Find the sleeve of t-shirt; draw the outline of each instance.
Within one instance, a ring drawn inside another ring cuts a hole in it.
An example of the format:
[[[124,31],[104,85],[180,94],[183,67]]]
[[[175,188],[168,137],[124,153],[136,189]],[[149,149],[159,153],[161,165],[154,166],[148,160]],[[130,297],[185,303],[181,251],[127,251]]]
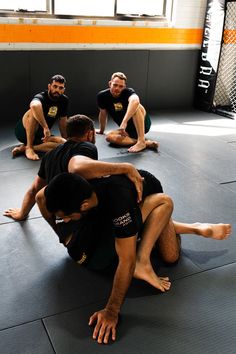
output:
[[[141,221],[141,213],[138,205],[135,198],[131,193],[130,189],[125,186],[116,185],[113,189],[109,191],[109,199],[113,201],[110,206],[110,211],[112,219],[114,230],[114,236],[118,238],[124,238],[131,237],[137,234],[139,230]]]
[[[104,91],[100,91],[97,95],[97,103],[98,107],[102,109],[106,109],[105,94],[105,92]]]
[[[131,95],[136,94],[135,90],[132,88],[127,88],[124,90],[124,94],[126,97],[127,100]]]
[[[44,100],[44,98],[43,93],[39,93],[37,94],[33,97],[32,101],[35,100],[37,100],[41,102],[41,104]]]

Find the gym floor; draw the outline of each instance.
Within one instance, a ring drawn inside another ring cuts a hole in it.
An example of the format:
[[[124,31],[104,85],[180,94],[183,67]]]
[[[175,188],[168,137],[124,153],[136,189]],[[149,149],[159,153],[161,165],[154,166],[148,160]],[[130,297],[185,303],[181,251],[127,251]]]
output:
[[[160,141],[159,153],[149,150],[135,154],[128,154],[124,148],[112,148],[105,141],[103,136],[97,136],[97,145],[100,159],[114,162],[127,161],[133,163],[136,167],[148,170],[161,180],[165,191],[173,198],[175,207],[173,217],[177,221],[194,222],[231,223],[233,228],[231,237],[223,242],[192,235],[182,235],[182,255],[177,265],[167,266],[159,260],[153,259],[154,266],[159,275],[171,277],[172,285],[170,292],[161,293],[144,282],[133,280],[123,306],[116,342],[105,345],[99,345],[91,338],[92,330],[88,325],[88,317],[95,311],[103,307],[111,289],[112,275],[90,272],[74,263],[67,254],[66,250],[58,241],[57,237],[44,220],[35,206],[26,221],[18,223],[3,216],[1,212],[10,207],[19,207],[25,192],[31,183],[39,168],[40,161],[30,161],[22,156],[11,159],[11,148],[18,144],[13,133],[13,126],[6,126],[0,129],[0,188],[1,202],[0,228],[1,236],[0,261],[0,352],[4,354],[96,354],[102,353],[117,354],[217,354],[234,354],[236,346],[236,309],[235,305],[236,283],[236,240],[235,236],[236,184],[236,121],[218,115],[197,111],[188,112],[159,112],[152,115],[152,128],[147,137]]]

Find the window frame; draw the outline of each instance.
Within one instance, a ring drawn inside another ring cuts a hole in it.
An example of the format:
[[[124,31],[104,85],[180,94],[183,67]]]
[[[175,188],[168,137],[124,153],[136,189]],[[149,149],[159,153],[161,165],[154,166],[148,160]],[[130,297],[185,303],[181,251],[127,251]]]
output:
[[[46,0],[46,11],[23,11],[23,9],[19,10],[6,10],[0,9],[0,17],[18,17],[33,18],[37,18],[48,19],[46,18],[55,19],[90,19],[99,20],[99,19],[103,20],[126,21],[142,21],[167,22],[171,22],[173,14],[173,4],[175,0],[163,0],[163,15],[151,16],[147,15],[143,16],[141,15],[117,14],[117,0],[114,0],[114,16],[94,16],[72,15],[66,15],[60,14],[62,15],[55,14],[55,0]],[[167,15],[167,9],[168,5],[170,9],[170,15],[168,19]]]

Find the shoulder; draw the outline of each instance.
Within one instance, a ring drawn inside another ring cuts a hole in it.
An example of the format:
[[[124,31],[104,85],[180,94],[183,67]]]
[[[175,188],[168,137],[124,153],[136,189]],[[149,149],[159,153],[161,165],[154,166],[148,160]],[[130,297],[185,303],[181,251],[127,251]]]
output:
[[[104,89],[106,90],[102,90],[98,92],[97,96],[98,98],[102,97],[106,97],[109,96],[110,90],[108,89]]]
[[[74,142],[68,142],[64,144],[70,143],[71,145],[72,156],[79,155],[81,155],[89,157],[95,160],[97,160],[98,156],[97,148],[93,143],[87,142],[78,142],[80,143]]]
[[[48,95],[47,96],[47,91],[43,92],[41,92],[35,95],[34,96],[32,100],[32,101],[35,100],[44,101],[46,100]]]
[[[68,96],[67,96],[63,94],[60,96],[60,101],[63,102],[67,103],[69,100]]]
[[[92,150],[97,151],[97,147],[95,146],[96,145],[90,142],[84,141],[82,142],[73,142],[74,147],[78,147],[76,148],[81,149],[88,148]]]
[[[51,160],[51,156],[53,151],[54,150],[49,151],[43,156],[41,161],[40,164],[39,170],[38,172],[38,176],[41,178],[46,179],[46,165],[49,159],[50,160]]]
[[[122,95],[123,93],[124,95],[129,97],[130,96],[133,94],[136,94],[135,90],[132,88],[126,88],[122,91]]]

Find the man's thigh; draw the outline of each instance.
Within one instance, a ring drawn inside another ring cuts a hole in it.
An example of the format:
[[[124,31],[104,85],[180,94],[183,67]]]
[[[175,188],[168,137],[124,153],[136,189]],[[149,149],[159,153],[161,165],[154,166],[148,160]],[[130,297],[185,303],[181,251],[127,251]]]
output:
[[[23,125],[22,120],[21,118],[17,123],[15,129],[15,135],[18,140],[22,143],[26,145],[27,143],[27,138],[26,131]],[[39,145],[42,143],[42,139],[43,135],[39,128],[35,134],[35,136],[33,144],[35,145]]]

